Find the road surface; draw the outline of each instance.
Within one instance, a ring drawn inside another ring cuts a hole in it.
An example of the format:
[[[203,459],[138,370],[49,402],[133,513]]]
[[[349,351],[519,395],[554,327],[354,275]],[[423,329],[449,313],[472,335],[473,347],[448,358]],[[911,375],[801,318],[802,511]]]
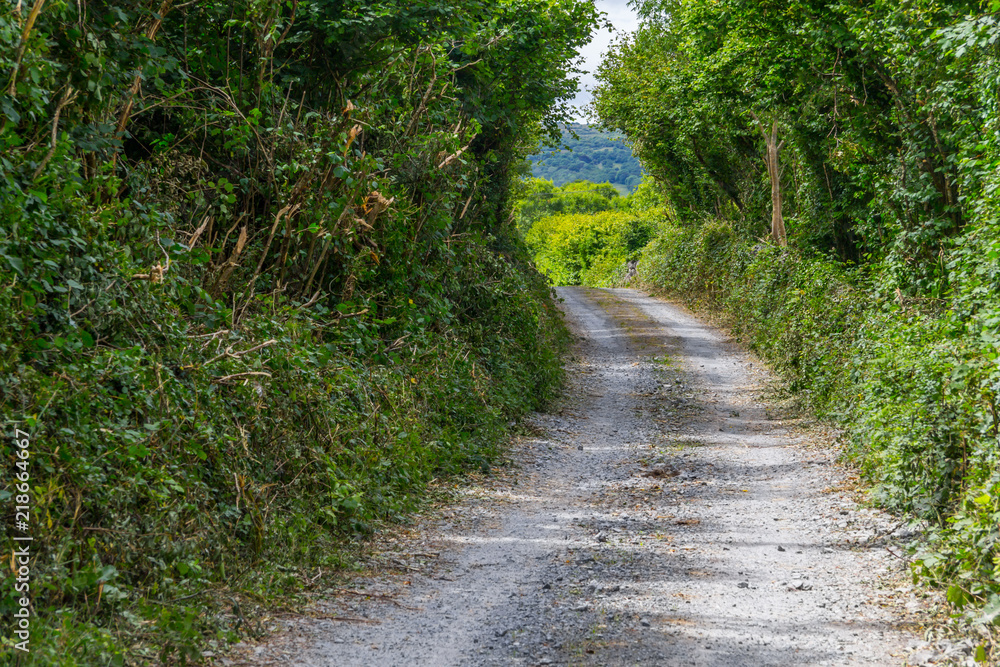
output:
[[[902,583],[893,532],[897,521],[855,502],[853,477],[836,463],[832,431],[793,413],[765,393],[770,381],[765,369],[715,330],[676,306],[631,289],[560,288],[561,304],[576,338],[565,399],[548,414],[534,416],[530,432],[512,446],[516,470],[473,487],[459,503],[417,529],[401,535],[372,559],[373,571],[318,601],[308,618],[289,619],[286,630],[265,644],[246,648],[244,658],[255,664],[291,664],[311,667],[499,665],[902,665],[915,640],[905,632],[906,616],[921,606]]]

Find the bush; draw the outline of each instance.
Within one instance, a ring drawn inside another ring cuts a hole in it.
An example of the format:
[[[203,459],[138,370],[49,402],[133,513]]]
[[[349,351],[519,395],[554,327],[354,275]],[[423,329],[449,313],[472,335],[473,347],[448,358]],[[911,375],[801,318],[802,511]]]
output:
[[[533,179],[530,186],[517,205],[528,224],[522,230],[537,267],[554,285],[577,285],[607,286],[620,283],[625,277],[626,263],[638,259],[640,251],[651,239],[663,213],[662,199],[652,182],[647,182],[628,197],[620,198],[611,186],[580,182],[568,184],[560,189],[546,188],[550,191],[545,208],[538,206],[539,190],[546,182]]]

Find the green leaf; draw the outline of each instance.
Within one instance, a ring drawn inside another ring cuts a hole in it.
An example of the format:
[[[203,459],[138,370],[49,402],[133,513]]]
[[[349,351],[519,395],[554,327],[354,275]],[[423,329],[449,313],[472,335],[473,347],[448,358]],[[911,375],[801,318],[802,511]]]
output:
[[[16,124],[19,123],[21,116],[15,109],[6,95],[3,95],[0,101],[0,108],[9,120]]]
[[[968,603],[969,599],[968,593],[960,587],[956,585],[950,585],[947,591],[946,598],[949,603],[960,609]]]
[[[12,257],[8,255],[3,255],[13,269],[19,273],[20,275],[24,276],[24,270],[23,263],[21,259],[16,257]]]

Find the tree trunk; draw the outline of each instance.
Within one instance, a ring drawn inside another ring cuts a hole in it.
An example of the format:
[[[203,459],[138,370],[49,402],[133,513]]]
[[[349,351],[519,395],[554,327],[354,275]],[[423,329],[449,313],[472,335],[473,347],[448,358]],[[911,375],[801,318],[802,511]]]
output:
[[[771,186],[772,210],[771,233],[773,241],[782,247],[787,246],[787,237],[782,212],[782,199],[780,183],[780,175],[778,155],[784,142],[778,143],[777,139],[778,127],[778,121],[774,119],[770,133],[756,115],[751,110],[751,114],[757,122],[759,128],[764,138],[766,146],[766,154],[764,160],[767,168]]]

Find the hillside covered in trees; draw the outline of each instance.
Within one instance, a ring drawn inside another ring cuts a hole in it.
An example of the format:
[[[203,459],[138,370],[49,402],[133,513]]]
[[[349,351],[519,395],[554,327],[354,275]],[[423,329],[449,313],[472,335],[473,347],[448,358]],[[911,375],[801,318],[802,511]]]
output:
[[[545,283],[533,270],[511,220],[510,181],[544,135],[559,139],[564,106],[575,90],[570,64],[596,21],[593,6],[579,0],[267,2],[30,2],[6,3],[0,19],[0,392],[4,553],[30,543],[30,589],[15,590],[14,566],[0,568],[0,614],[30,610],[30,657],[5,633],[0,650],[2,664],[112,665],[200,660],[203,651],[260,632],[256,605],[315,584],[316,567],[350,566],[360,539],[421,505],[431,487],[465,471],[489,471],[509,424],[550,396],[560,378],[561,331]],[[15,526],[14,505],[27,507]]]
[[[986,624],[1000,618],[1000,307],[1000,1],[853,3],[711,0],[639,0],[642,28],[615,47],[600,70],[595,106],[606,131],[623,133],[655,183],[664,209],[653,221],[648,245],[636,252],[640,282],[726,316],[734,332],[772,362],[806,403],[844,426],[848,454],[874,486],[876,501],[923,524],[926,538],[912,553],[918,579],[947,587],[948,600]],[[547,230],[528,231],[537,259],[558,260],[562,279],[597,285],[622,280],[621,267],[599,262],[602,257],[631,255],[625,237],[612,233],[601,214],[547,219]]]
[[[576,180],[588,181],[594,183],[612,183],[623,195],[633,191],[641,181],[642,171],[640,163],[633,157],[631,149],[623,142],[620,133],[608,133],[589,125],[577,123],[563,125],[562,142],[557,148],[544,149],[530,157],[533,177],[550,180],[558,187]]]

